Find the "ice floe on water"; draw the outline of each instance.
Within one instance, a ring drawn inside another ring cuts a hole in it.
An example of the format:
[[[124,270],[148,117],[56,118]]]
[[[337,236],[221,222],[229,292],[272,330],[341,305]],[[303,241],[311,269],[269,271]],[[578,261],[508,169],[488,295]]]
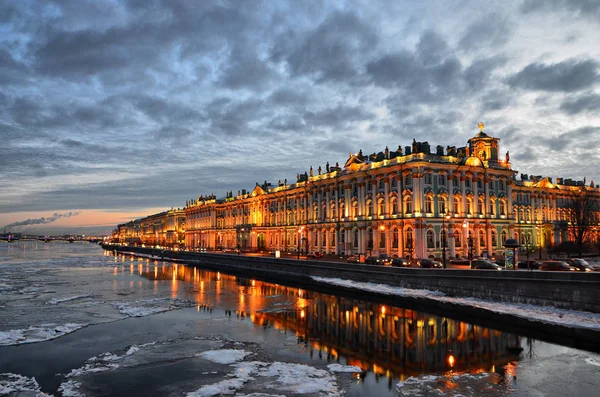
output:
[[[86,298],[92,297],[92,295],[91,294],[88,294],[84,295],[78,295],[69,297],[52,299],[47,302],[47,304],[54,305],[58,304],[59,303],[71,301]]]
[[[270,394],[261,393],[245,394],[237,394],[248,382],[259,383],[261,389],[272,389],[275,393],[283,391],[298,394],[307,394],[334,397],[343,395],[338,389],[335,376],[326,370],[316,368],[308,365],[278,362],[268,363],[257,361],[243,362],[230,365],[235,369],[228,374],[228,378],[213,384],[205,385],[195,391],[187,393],[187,397],[207,397],[232,394],[248,396],[274,396]],[[227,359],[221,361],[233,362],[242,360],[249,352],[223,349],[204,352],[199,355],[210,359],[217,358],[220,351]]]
[[[415,377],[411,377],[399,382],[396,386],[396,390],[399,396],[435,396],[476,397],[484,395],[487,396],[505,396],[506,390],[498,381],[498,375],[483,372],[476,374],[458,374],[450,373],[443,375],[423,375]]]
[[[588,364],[600,367],[600,361],[592,357],[589,357],[585,359],[585,362]]]
[[[114,370],[120,366],[120,362],[144,348],[155,345],[157,342],[152,342],[141,345],[133,345],[121,355],[110,352],[103,353],[97,356],[94,356],[88,359],[82,367],[70,371],[66,376],[68,378],[99,372]]]
[[[39,342],[57,338],[87,326],[87,324],[66,323],[61,325],[55,324],[44,324],[37,326],[31,326],[26,329],[21,329],[4,331],[0,331],[0,346]]]
[[[23,396],[27,395],[44,396],[49,396],[48,394],[41,392],[40,387],[35,378],[31,378],[16,374],[10,373],[2,373],[0,376],[0,396],[11,395],[16,395]]]
[[[251,353],[243,350],[225,349],[219,350],[211,350],[197,354],[195,355],[217,363],[224,364],[231,364],[242,360]]]
[[[381,284],[359,282],[336,278],[327,278],[312,276],[314,280],[330,284],[379,293],[406,297],[432,299],[454,304],[479,308],[499,313],[506,314],[543,322],[578,328],[600,329],[600,313],[561,309],[555,307],[503,302],[497,302],[474,298],[447,297],[444,293],[438,291],[410,289]]]
[[[355,373],[362,372],[362,368],[355,366],[346,366],[339,364],[329,364],[327,369],[331,372],[350,372]]]
[[[79,390],[82,384],[78,382],[73,380],[68,380],[67,382],[63,382],[58,388],[59,392],[61,392],[63,397],[82,397],[86,395],[82,393]]]
[[[195,306],[193,302],[176,298],[152,298],[154,299],[141,300],[129,302],[115,302],[111,305],[122,314],[131,317],[141,317],[177,309]]]

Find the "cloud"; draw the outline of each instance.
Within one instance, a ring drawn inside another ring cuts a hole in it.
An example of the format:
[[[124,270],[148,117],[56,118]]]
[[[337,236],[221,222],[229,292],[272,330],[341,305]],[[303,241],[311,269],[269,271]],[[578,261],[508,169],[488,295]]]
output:
[[[570,11],[573,15],[578,16],[593,18],[600,16],[600,2],[593,0],[525,0],[521,6],[521,11],[526,14],[536,12],[551,12],[549,11],[559,12]]]
[[[285,61],[290,71],[293,76],[314,75],[320,81],[348,81],[358,76],[360,69],[359,60],[373,51],[378,42],[378,36],[374,29],[353,12],[333,12],[321,23],[314,30],[303,33],[288,31],[278,38],[271,52],[271,56],[274,61]]]
[[[571,115],[572,115],[584,112],[592,112],[600,110],[600,95],[594,93],[590,93],[577,97],[567,99],[561,104],[560,109]]]
[[[598,66],[598,62],[590,59],[582,60],[574,59],[570,59],[562,62],[551,64],[532,63],[519,72],[509,77],[507,83],[512,87],[533,90],[573,92],[591,87],[599,81]]]
[[[495,47],[501,47],[509,40],[512,30],[512,25],[502,14],[492,13],[479,18],[469,26],[459,41],[458,48],[464,51],[472,51],[476,49]]]

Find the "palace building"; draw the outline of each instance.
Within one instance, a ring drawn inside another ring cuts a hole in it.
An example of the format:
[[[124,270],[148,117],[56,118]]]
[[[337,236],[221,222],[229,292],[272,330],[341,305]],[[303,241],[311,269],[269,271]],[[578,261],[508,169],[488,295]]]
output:
[[[247,250],[319,251],[341,255],[364,253],[384,253],[405,257],[441,257],[443,251],[450,257],[502,254],[505,239],[514,238],[522,245],[542,250],[568,240],[572,208],[568,204],[574,193],[585,191],[600,203],[600,188],[573,181],[520,175],[512,169],[508,152],[500,157],[499,138],[486,135],[480,123],[480,132],[459,148],[437,146],[433,151],[428,142],[413,141],[412,145],[369,155],[351,154],[343,166],[338,164],[298,175],[295,183],[257,184],[252,191],[228,192],[225,198],[217,199],[215,195],[201,196],[187,202],[185,208],[185,244],[187,249],[210,248],[225,248]],[[600,220],[597,211],[590,215],[595,226],[591,238],[598,239]]]

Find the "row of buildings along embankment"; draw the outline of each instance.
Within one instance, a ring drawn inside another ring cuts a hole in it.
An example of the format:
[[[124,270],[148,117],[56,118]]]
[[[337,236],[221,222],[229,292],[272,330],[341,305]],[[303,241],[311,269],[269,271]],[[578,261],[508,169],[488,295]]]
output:
[[[524,247],[542,253],[567,241],[575,242],[578,238],[587,243],[600,241],[600,188],[592,182],[518,174],[512,167],[508,153],[500,155],[499,139],[485,134],[481,125],[480,132],[468,141],[465,147],[432,147],[426,142],[413,141],[412,145],[369,155],[351,154],[343,165],[337,164],[298,174],[295,183],[256,184],[253,189],[226,193],[224,197],[202,195],[186,202],[184,208],[175,209],[119,225],[114,237],[123,243],[195,249],[240,249],[246,251],[274,250],[293,251],[320,251],[328,254],[347,255],[371,252],[408,257],[441,257],[443,251],[450,257],[487,254],[500,256],[505,239],[514,238]]]

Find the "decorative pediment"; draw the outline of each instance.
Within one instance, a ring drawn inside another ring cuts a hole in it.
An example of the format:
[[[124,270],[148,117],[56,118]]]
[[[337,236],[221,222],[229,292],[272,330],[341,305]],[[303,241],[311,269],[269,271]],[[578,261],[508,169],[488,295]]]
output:
[[[533,185],[534,187],[539,188],[543,188],[552,189],[556,186],[550,182],[546,176],[545,178],[543,178],[538,182]]]
[[[251,194],[252,197],[258,196],[266,194],[264,190],[257,184]]]
[[[356,155],[350,153],[350,155],[344,166],[344,168],[349,169],[352,171],[357,171],[365,162]]]

